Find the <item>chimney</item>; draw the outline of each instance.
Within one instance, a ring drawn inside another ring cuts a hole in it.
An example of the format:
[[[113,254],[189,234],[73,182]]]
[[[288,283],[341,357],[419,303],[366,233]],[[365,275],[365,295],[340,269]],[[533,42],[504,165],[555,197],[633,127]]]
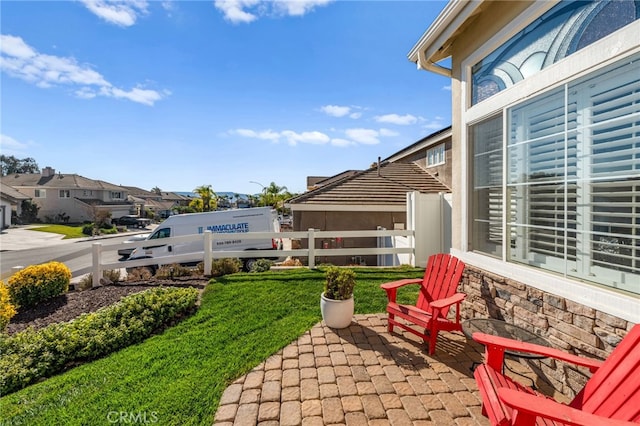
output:
[[[42,177],[50,177],[55,175],[55,169],[49,166],[48,166],[44,168],[43,168],[41,173],[42,175]]]

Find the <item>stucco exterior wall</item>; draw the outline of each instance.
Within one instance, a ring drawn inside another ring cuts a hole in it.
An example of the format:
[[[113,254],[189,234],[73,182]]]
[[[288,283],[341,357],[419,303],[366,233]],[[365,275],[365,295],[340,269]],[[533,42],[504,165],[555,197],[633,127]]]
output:
[[[293,211],[294,231],[305,231],[311,228],[324,231],[341,230],[345,231],[354,230],[376,230],[380,226],[390,229],[394,229],[394,223],[401,223],[406,225],[406,212],[364,212],[342,211],[304,211],[304,215],[299,211]],[[323,248],[323,244],[328,248],[377,247],[376,238],[344,238],[338,241],[316,239],[315,248]],[[332,256],[325,258],[318,258],[316,263],[331,263],[335,265],[344,265],[353,264],[354,260],[347,256]],[[377,256],[362,256],[366,265],[373,266],[377,265]],[[302,248],[308,248],[308,240],[301,241]]]
[[[436,178],[450,188],[452,188],[452,163],[453,159],[452,150],[452,143],[451,139],[448,139],[444,142],[445,146],[445,163],[440,165],[432,166],[427,166],[426,149],[420,151],[407,156],[404,158],[397,161],[403,163],[412,162],[418,165]]]
[[[0,219],[0,230],[10,226],[11,224],[11,215],[12,207],[11,202],[3,198],[0,198],[0,213],[2,216]]]

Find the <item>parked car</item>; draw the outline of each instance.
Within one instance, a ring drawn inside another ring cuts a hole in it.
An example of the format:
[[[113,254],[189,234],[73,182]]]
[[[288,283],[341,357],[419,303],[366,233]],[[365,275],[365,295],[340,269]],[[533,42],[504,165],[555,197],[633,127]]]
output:
[[[133,215],[128,215],[120,217],[116,220],[116,224],[120,226],[132,227],[143,228],[151,224],[151,220],[146,218],[141,218],[137,216]]]
[[[147,233],[143,233],[145,234],[139,234],[131,236],[131,237],[123,242],[123,244],[126,244],[145,240],[151,234]],[[118,255],[123,256],[125,259],[128,258],[134,249],[134,247],[124,247],[117,250]]]

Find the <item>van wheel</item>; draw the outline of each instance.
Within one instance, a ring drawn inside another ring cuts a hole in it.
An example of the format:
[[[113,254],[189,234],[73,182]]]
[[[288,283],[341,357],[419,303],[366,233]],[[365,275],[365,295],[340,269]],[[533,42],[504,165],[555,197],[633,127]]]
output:
[[[243,263],[243,270],[246,272],[251,272],[253,265],[256,263],[257,259],[245,259]]]

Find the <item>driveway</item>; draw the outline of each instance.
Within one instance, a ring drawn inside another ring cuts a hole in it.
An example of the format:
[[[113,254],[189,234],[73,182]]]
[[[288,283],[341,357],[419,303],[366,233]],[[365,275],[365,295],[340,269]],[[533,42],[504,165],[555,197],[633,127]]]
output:
[[[52,233],[29,230],[35,226],[24,226],[22,227],[14,227],[3,230],[0,234],[0,252],[5,251],[12,251],[54,246],[62,244],[73,243],[79,239],[71,239],[63,240],[63,235]]]

